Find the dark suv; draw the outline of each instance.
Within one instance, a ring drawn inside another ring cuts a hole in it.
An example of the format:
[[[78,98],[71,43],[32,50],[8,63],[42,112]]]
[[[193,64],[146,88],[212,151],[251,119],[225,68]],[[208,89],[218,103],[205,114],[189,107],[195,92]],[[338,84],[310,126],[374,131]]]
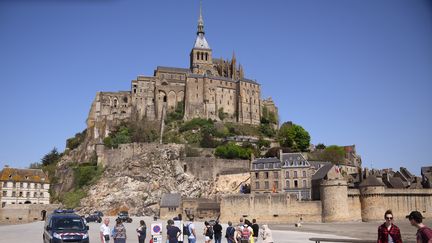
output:
[[[130,218],[128,212],[126,211],[120,211],[120,213],[118,215],[118,219],[119,219],[123,222],[131,223],[132,222],[132,218]]]
[[[59,243],[68,242],[85,243],[89,243],[88,226],[86,226],[82,217],[69,210],[56,210],[50,215],[49,215],[45,223],[43,237],[43,243]]]

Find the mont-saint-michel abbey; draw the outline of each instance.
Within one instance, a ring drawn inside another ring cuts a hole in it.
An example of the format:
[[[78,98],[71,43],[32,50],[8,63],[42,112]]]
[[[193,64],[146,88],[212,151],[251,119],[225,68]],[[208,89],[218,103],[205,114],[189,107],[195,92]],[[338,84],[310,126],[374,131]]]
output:
[[[216,120],[220,120],[220,112],[226,113],[226,117],[224,121],[256,125],[260,123],[262,107],[266,107],[270,111],[277,113],[277,109],[271,98],[262,100],[260,84],[254,80],[246,78],[242,66],[238,65],[234,53],[231,60],[213,58],[213,51],[205,37],[204,22],[201,10],[200,13],[195,42],[190,53],[190,68],[183,68],[158,66],[154,72],[154,76],[138,76],[131,84],[131,91],[117,92],[99,92],[93,104],[89,119],[90,123],[96,122],[107,119],[112,120],[129,118],[133,113],[148,120],[161,120],[166,112],[173,111],[180,105],[184,105],[184,119],[201,118]],[[108,129],[104,131],[95,131],[95,138],[99,137],[101,132],[108,133]]]
[[[60,151],[55,148],[24,170],[6,164],[0,172],[0,236],[3,224],[24,224],[33,227],[42,227],[41,221],[45,221],[43,241],[49,241],[50,219],[55,216],[61,218],[62,214],[72,215],[85,226],[79,234],[83,243],[105,241],[99,230],[105,219],[111,218],[110,226],[118,225],[117,221],[124,223],[129,236],[135,235],[143,219],[147,225],[147,239],[151,238],[158,243],[167,236],[168,224],[172,219],[182,232],[186,225],[195,224],[197,242],[204,242],[207,231],[206,221],[213,228],[219,221],[223,226],[223,236],[229,224],[234,225],[240,239],[248,221],[258,221],[260,231],[274,232],[274,239],[266,241],[261,233],[257,235],[258,242],[276,243],[313,242],[360,242],[376,242],[376,228],[389,218],[387,210],[402,229],[404,242],[410,242],[417,236],[405,216],[414,211],[421,214],[429,224],[432,215],[432,165],[421,165],[420,177],[405,167],[376,169],[367,167],[368,161],[362,156],[364,143],[349,141],[345,144],[312,143],[311,135],[306,129],[290,120],[281,121],[282,107],[287,104],[278,104],[280,111],[271,97],[263,97],[261,84],[272,84],[274,80],[255,80],[239,62],[234,52],[230,59],[216,58],[205,34],[213,29],[205,24],[201,5],[193,15],[198,24],[190,26],[191,54],[184,57],[185,67],[156,66],[153,75],[139,75],[129,83],[125,82],[125,91],[114,92],[97,89],[93,90],[90,98],[94,98],[81,112],[88,113],[83,130],[66,139],[65,149]],[[74,240],[67,233],[57,234],[58,240]],[[323,112],[311,118],[315,122],[321,122]],[[154,235],[154,225],[163,231]],[[288,114],[289,119],[302,120],[293,115]],[[249,238],[234,242],[254,242]],[[357,140],[356,136],[349,134],[348,139]],[[296,81],[289,85],[295,91]]]

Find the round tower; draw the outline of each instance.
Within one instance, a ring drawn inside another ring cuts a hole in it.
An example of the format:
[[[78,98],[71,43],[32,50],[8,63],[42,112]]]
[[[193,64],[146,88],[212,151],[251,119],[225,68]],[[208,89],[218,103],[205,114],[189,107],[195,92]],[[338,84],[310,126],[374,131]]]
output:
[[[387,208],[385,208],[384,199],[383,194],[385,189],[384,184],[380,181],[373,175],[367,177],[364,181],[360,183],[359,187],[360,191],[361,211],[362,221],[366,222],[371,221],[375,221],[382,220],[384,213]]]
[[[334,222],[349,221],[348,203],[347,196],[348,198],[347,187],[347,182],[342,179],[335,179],[331,180],[326,180],[321,183],[320,188],[320,193],[322,205],[322,216],[323,222]]]

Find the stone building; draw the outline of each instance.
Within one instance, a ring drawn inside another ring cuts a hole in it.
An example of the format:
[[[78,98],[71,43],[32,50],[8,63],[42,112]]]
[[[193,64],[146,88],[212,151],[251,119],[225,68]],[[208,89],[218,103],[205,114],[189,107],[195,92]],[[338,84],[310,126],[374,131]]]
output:
[[[304,157],[302,153],[282,153],[281,150],[279,158],[257,158],[251,162],[251,193],[268,193],[285,192],[289,194],[295,194],[298,199],[307,200],[311,200],[312,177],[321,166],[329,162],[310,162]]]
[[[293,194],[297,194],[298,198],[307,199],[311,199],[311,177],[316,171],[313,166],[309,163],[301,153],[281,153],[281,159],[282,163],[281,170],[284,180],[283,184],[284,186],[284,191]]]
[[[432,166],[427,166],[429,167],[422,167],[421,170],[422,180],[422,184],[424,188],[432,188]]]
[[[180,193],[175,193],[171,194],[163,194],[161,199],[160,206],[160,218],[167,219],[171,219],[177,216],[182,213],[181,201],[181,197]]]
[[[277,119],[277,108],[271,99],[261,100],[261,85],[254,80],[246,78],[242,66],[238,65],[234,53],[231,60],[213,58],[213,52],[205,36],[203,16],[202,18],[201,10],[198,22],[197,35],[189,59],[190,66],[186,68],[169,67],[157,66],[153,76],[139,76],[131,82],[131,90],[119,92],[98,92],[92,104],[87,122],[88,130],[95,139],[109,135],[110,130],[121,121],[133,118],[138,118],[150,120],[162,120],[165,114],[174,110],[179,106],[183,106],[185,120],[196,118],[201,118],[257,125],[260,123],[263,107],[274,113]]]
[[[262,193],[281,192],[283,189],[280,182],[281,168],[281,161],[277,158],[257,158],[251,162],[251,193]]]
[[[9,204],[50,204],[50,197],[49,190],[50,186],[48,177],[41,169],[18,169],[5,166],[0,174],[1,202],[2,208]]]

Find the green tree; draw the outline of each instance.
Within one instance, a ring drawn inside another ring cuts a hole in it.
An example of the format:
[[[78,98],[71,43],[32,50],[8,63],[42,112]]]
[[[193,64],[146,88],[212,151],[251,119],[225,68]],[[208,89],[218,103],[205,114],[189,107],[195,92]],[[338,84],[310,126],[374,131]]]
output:
[[[215,151],[215,155],[221,158],[230,159],[237,159],[235,158],[244,159],[250,159],[250,155],[255,151],[251,148],[244,148],[235,144],[236,143],[226,143],[228,144],[218,146]]]
[[[345,155],[345,151],[343,147],[335,145],[331,145],[331,146],[326,147],[319,157],[319,159],[325,161],[329,161],[335,164],[343,163],[344,161]]]
[[[320,144],[317,144],[315,148],[318,150],[322,150],[326,148],[326,146],[322,143],[318,143]]]
[[[286,122],[280,127],[278,135],[278,140],[281,146],[290,148],[294,151],[301,151],[303,152],[308,150],[310,143],[310,136],[308,132],[302,127],[298,125],[294,124],[290,122]]]
[[[47,166],[51,164],[56,164],[60,159],[62,154],[58,153],[57,148],[54,147],[48,154],[44,155],[44,156],[41,161],[43,166]]]

